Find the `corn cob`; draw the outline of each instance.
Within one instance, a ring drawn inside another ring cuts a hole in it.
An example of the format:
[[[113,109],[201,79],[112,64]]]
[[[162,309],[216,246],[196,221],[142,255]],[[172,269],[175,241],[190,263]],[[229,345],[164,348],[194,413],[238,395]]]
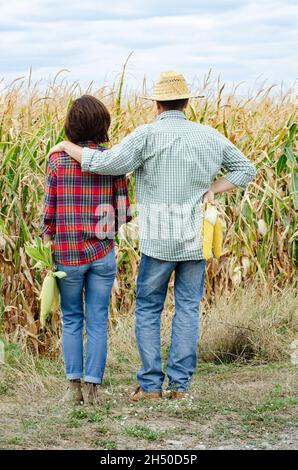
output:
[[[212,254],[212,250],[214,231],[214,226],[216,222],[217,216],[217,212],[216,207],[208,203],[204,214],[203,225],[203,255],[206,260],[210,258]]]
[[[44,328],[47,320],[51,313],[55,313],[59,307],[59,292],[56,278],[61,279],[66,276],[65,272],[60,271],[52,272],[54,271],[49,271],[44,279],[39,300],[41,301],[40,308],[40,323],[42,328]]]
[[[56,281],[55,276],[54,278],[53,272],[48,272],[44,279],[41,291],[40,298],[41,303],[40,304],[40,324],[43,329],[48,318],[51,311],[54,298],[54,288]]]
[[[218,259],[220,258],[222,251],[223,236],[222,231],[222,222],[218,214],[217,217],[216,222],[214,226],[213,241],[212,247],[214,256]]]
[[[27,255],[35,262],[34,269],[47,269],[48,271],[46,276],[44,279],[39,299],[40,301],[40,324],[43,329],[51,313],[55,313],[59,307],[59,292],[57,284],[57,278],[61,279],[66,276],[66,273],[62,271],[54,271],[54,265],[52,255],[51,242],[43,244],[41,239],[38,236],[34,245],[27,244],[25,248]]]

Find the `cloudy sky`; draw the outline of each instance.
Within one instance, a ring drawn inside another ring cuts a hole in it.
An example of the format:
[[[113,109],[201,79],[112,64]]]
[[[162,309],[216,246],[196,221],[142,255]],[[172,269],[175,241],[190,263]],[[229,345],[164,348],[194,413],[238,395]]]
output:
[[[215,75],[220,74],[222,80],[231,84],[243,81],[250,85],[259,75],[268,82],[292,84],[297,78],[298,50],[298,0],[207,0],[173,0],[123,1],[105,0],[0,0],[0,76],[7,82],[21,75],[27,75],[32,66],[34,79],[53,77],[62,68],[70,71],[67,75],[69,81],[78,80],[85,86],[92,80],[98,85],[113,82],[118,76],[125,58],[133,51],[128,67],[127,83],[134,88],[146,75],[149,88],[161,70],[181,70],[191,83],[196,76],[200,80],[211,67]]]

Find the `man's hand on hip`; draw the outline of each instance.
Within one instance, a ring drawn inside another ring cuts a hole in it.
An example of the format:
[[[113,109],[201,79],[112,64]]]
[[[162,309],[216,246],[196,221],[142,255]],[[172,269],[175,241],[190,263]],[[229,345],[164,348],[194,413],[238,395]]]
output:
[[[216,203],[214,196],[214,192],[210,189],[204,194],[203,199],[203,203],[217,204]]]

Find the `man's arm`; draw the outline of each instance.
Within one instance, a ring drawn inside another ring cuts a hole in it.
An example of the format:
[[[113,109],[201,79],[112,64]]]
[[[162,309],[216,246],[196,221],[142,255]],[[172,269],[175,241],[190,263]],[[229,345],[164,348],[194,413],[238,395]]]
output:
[[[209,203],[214,204],[215,200],[214,195],[216,194],[230,191],[236,188],[237,186],[232,183],[224,177],[220,177],[220,178],[214,181],[211,185],[208,191],[204,194],[203,198],[203,202],[205,203]]]
[[[222,166],[229,172],[223,177],[235,186],[239,186],[244,188],[248,185],[250,181],[254,179],[256,175],[256,168],[254,164],[231,142],[226,138],[222,137],[224,141],[223,150],[223,155]]]
[[[121,143],[108,150],[103,152],[87,148],[82,149],[81,147],[69,142],[63,142],[54,147],[50,152],[57,151],[64,151],[81,164],[83,171],[98,173],[104,175],[123,175],[136,169],[143,164],[142,153],[146,140],[146,126],[140,126],[129,135],[123,139]]]
[[[63,141],[56,145],[50,150],[49,154],[51,154],[55,152],[65,152],[78,162],[81,163],[82,158],[83,148],[79,146],[68,141]]]
[[[214,203],[214,194],[230,191],[234,189],[238,186],[245,188],[256,175],[256,168],[239,149],[226,138],[220,135],[220,139],[223,145],[223,155],[222,166],[228,171],[226,175],[214,181],[211,185],[209,189],[205,194],[203,198],[203,202],[207,202]]]

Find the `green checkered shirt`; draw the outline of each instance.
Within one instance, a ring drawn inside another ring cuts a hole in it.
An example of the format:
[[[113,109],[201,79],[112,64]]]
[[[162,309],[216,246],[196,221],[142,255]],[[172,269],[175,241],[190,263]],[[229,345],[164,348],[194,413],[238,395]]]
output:
[[[196,260],[203,259],[202,248],[202,199],[221,167],[227,170],[226,179],[236,185],[244,187],[255,177],[255,166],[228,139],[211,127],[189,121],[182,111],[166,111],[159,115],[155,122],[138,127],[120,143],[109,150],[100,152],[84,147],[82,161],[82,170],[101,174],[121,175],[135,170],[140,247],[142,253],[161,260],[174,261]]]

